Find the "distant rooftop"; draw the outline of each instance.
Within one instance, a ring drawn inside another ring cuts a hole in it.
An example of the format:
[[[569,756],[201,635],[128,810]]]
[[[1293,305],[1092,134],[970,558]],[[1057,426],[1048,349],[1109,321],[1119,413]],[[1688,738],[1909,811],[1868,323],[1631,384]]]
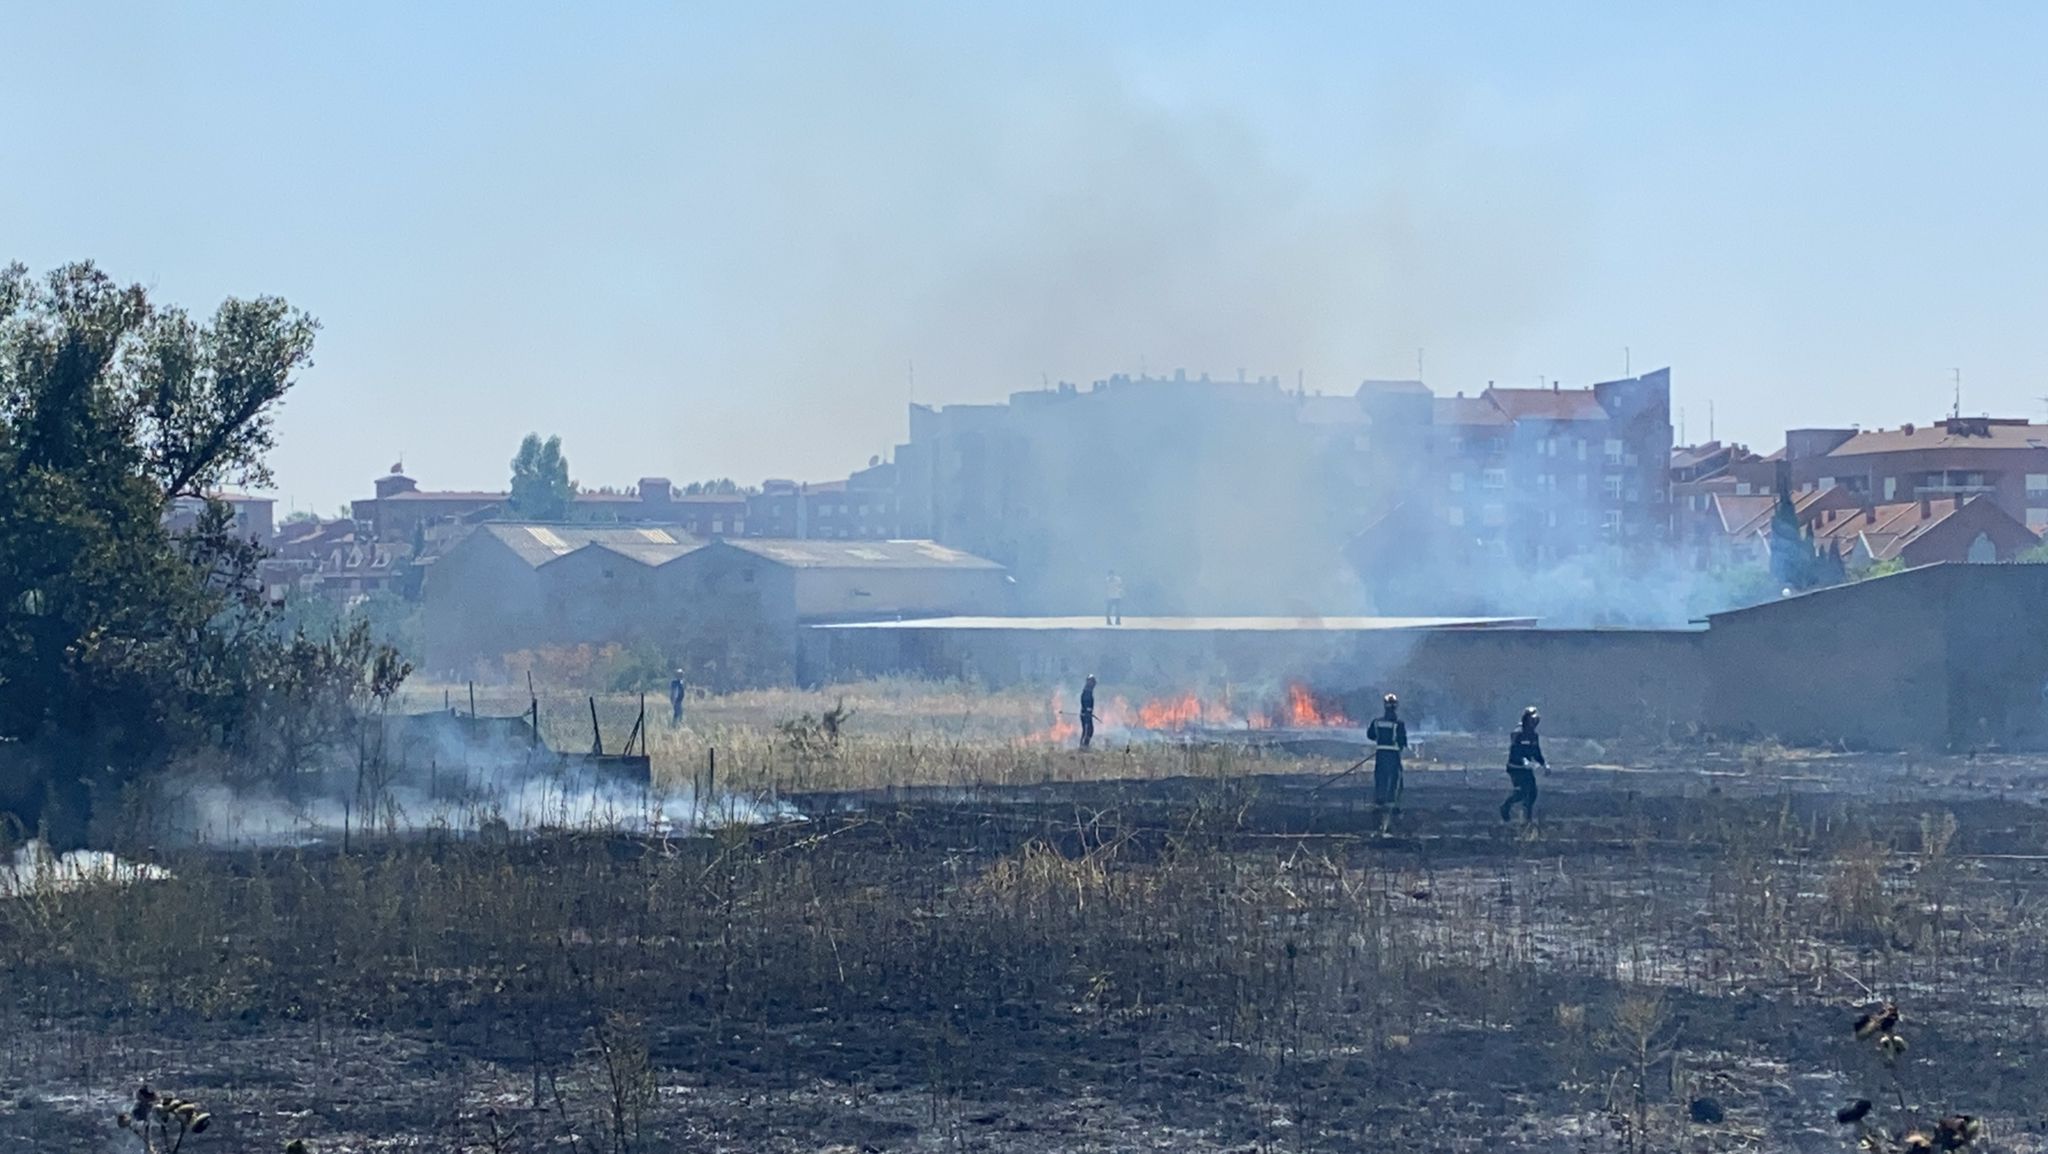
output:
[[[2022,418],[1963,417],[1942,420],[1930,425],[1905,425],[1895,429],[1864,430],[1856,433],[1826,455],[1838,458],[1877,453],[1926,449],[1979,448],[2024,450],[2048,448],[2048,426],[2035,425]]]
[[[1125,617],[1121,625],[1107,625],[1099,615],[1051,617],[961,616],[899,621],[880,621],[822,624],[811,628],[836,629],[1026,631],[1195,632],[1348,632],[1529,627],[1536,624],[1536,618],[1488,617],[1376,617],[1354,616],[1322,617],[1228,616]]]
[[[648,526],[638,527],[598,526],[509,522],[488,522],[477,530],[498,539],[529,565],[537,567],[593,544],[646,564],[659,565],[703,546],[701,541],[677,529]]]
[[[788,567],[814,569],[836,568],[885,569],[1001,569],[997,563],[926,540],[894,540],[890,541],[750,538],[724,540],[724,545]]]

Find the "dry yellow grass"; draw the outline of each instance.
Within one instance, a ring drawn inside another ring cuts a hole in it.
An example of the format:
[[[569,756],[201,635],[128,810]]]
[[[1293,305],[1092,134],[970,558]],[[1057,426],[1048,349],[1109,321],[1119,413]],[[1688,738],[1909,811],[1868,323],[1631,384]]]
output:
[[[1014,785],[1064,781],[1225,774],[1299,766],[1298,760],[1273,761],[1255,751],[1208,748],[1197,752],[1171,742],[1124,743],[1107,739],[1084,755],[1070,739],[1051,739],[1057,707],[1071,723],[1076,705],[1052,689],[990,691],[957,683],[879,680],[813,690],[773,689],[718,695],[692,694],[682,727],[671,726],[668,700],[651,694],[646,698],[647,744],[657,784],[675,789],[702,781],[716,752],[718,785],[748,792],[865,789],[912,785]],[[618,752],[632,731],[643,701],[640,695],[539,691],[542,736],[556,749],[583,750],[592,746],[591,700],[594,696],[607,752]],[[410,686],[393,705],[396,710],[470,709],[470,686]],[[838,742],[796,742],[779,727],[842,706],[851,713]],[[474,707],[483,715],[515,715],[531,703],[524,686],[477,686]]]

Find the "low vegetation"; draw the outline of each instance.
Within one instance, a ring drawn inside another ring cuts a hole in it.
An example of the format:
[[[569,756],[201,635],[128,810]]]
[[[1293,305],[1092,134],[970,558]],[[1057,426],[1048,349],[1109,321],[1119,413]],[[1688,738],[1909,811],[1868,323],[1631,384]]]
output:
[[[1491,812],[1506,784],[1456,768],[1449,751],[1414,774],[1404,822],[1383,838],[1357,777],[1330,782],[1344,764],[1241,749],[1153,744],[1086,757],[985,731],[1028,730],[1043,703],[885,684],[803,699],[765,695],[691,702],[708,735],[654,728],[672,779],[717,735],[722,785],[779,790],[804,820],[665,836],[570,830],[472,839],[439,833],[265,850],[121,845],[170,871],[158,881],[32,893],[0,904],[0,972],[8,973],[0,1081],[49,1096],[121,1097],[137,1074],[203,1098],[213,1123],[185,1149],[636,1150],[837,1148],[1415,1150],[1913,1149],[1958,1137],[2020,1151],[2048,1099],[2029,1059],[2044,1030],[2026,995],[2048,971],[2043,813],[1966,797],[1864,803],[1810,784],[1818,763],[1777,754],[1645,752],[1625,788],[1588,769],[1546,778],[1544,827],[1504,834]],[[53,1142],[90,1131],[61,1109],[0,1107],[0,1130]],[[1950,768],[1836,761],[1827,774],[1883,773],[1893,795],[1937,782]],[[945,788],[842,803],[803,791],[886,784],[890,767]],[[893,735],[899,711],[934,722]],[[845,711],[836,741],[820,719]]]

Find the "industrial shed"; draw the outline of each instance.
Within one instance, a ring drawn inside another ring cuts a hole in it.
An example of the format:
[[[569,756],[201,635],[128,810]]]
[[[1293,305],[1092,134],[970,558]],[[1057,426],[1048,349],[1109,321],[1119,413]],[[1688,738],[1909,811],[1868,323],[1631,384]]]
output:
[[[472,532],[434,564],[423,593],[428,666],[457,673],[512,651],[553,646],[610,645],[653,651],[699,684],[724,687],[801,681],[799,629],[809,623],[1004,611],[1010,584],[1001,565],[926,541],[720,540],[707,543],[670,528],[489,523]]]
[[[638,607],[659,595],[652,577],[660,567],[705,545],[677,529],[653,526],[626,527],[494,522],[477,526],[433,563],[421,591],[427,665],[435,670],[456,671],[514,650],[554,645],[634,641]]]
[[[675,603],[696,617],[688,664],[699,665],[712,680],[743,684],[818,680],[828,672],[804,661],[799,632],[808,624],[1002,612],[1010,605],[1010,582],[1004,569],[993,562],[926,541],[871,541],[746,539],[715,541],[663,573],[676,589]]]

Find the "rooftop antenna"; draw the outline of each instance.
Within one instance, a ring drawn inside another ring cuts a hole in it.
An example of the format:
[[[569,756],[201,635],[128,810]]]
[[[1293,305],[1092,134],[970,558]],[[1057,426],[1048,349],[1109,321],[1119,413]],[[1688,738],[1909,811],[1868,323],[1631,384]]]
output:
[[[1682,405],[1679,410],[1679,440],[1681,444],[1686,443],[1686,419],[1685,410]]]
[[[1417,363],[1417,377],[1418,381],[1425,380],[1426,376],[1424,370],[1424,357],[1425,349],[1419,346],[1416,353]]]
[[[1709,442],[1716,440],[1714,414],[1714,402],[1709,399]]]
[[[1624,346],[1624,378],[1632,377],[1632,369],[1631,350],[1628,346]]]
[[[1952,368],[1954,387],[1953,402],[1951,414],[1951,419],[1960,419],[1960,382],[1961,376],[1959,368]]]

